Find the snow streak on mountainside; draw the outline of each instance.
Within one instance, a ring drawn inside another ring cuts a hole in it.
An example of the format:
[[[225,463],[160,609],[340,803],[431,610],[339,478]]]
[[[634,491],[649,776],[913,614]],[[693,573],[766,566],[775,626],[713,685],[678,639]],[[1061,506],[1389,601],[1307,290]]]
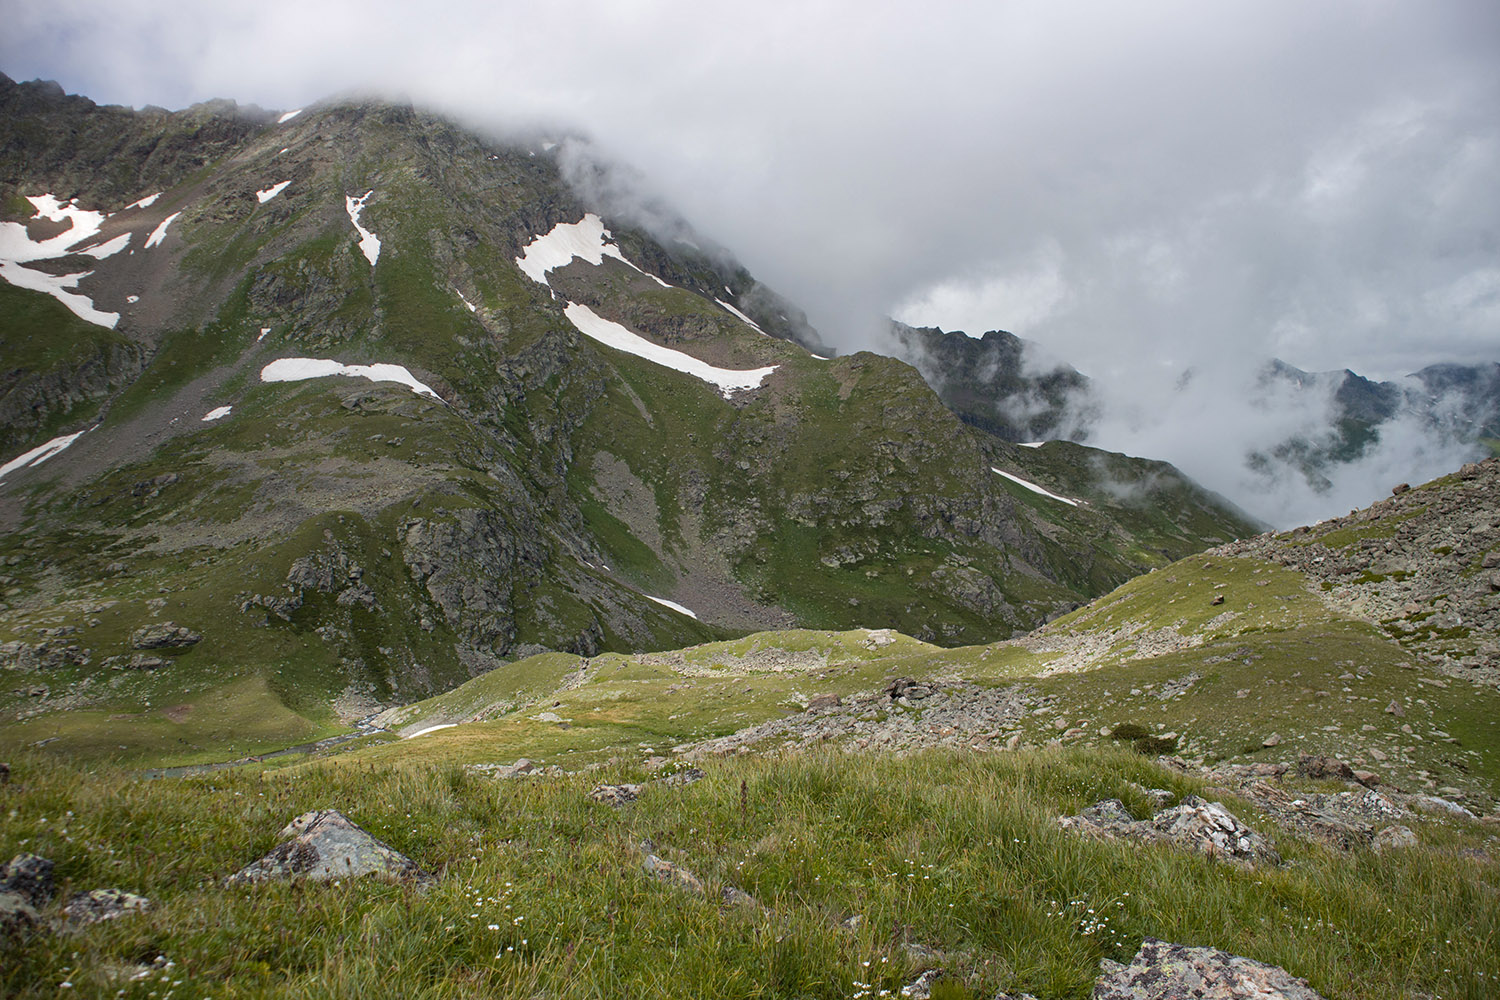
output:
[[[569,302],[563,313],[581,333],[604,344],[717,385],[727,399],[734,392],[758,387],[776,369],[775,365],[749,370],[731,370],[710,365],[686,353],[661,346],[598,314],[586,305]],[[596,214],[588,213],[576,224],[560,224],[526,245],[515,263],[530,279],[550,288],[547,272],[566,266],[576,258],[598,267],[608,257],[618,260],[665,288],[673,287],[655,275],[651,275],[627,259],[618,247],[608,241],[610,234]],[[725,306],[739,319],[763,333],[752,321],[731,307]]]

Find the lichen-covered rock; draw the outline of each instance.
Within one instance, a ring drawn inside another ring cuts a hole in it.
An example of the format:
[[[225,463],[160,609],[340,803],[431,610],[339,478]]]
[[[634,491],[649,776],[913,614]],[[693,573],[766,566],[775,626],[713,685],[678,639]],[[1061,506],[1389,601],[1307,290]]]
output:
[[[429,883],[433,878],[423,871],[409,858],[386,845],[355,824],[337,810],[321,810],[300,815],[280,832],[285,841],[267,854],[228,878],[228,884],[256,883],[272,879],[306,879],[321,881],[376,875],[392,879]]]
[[[41,922],[40,911],[52,898],[56,891],[53,876],[53,862],[34,854],[20,854],[11,859],[0,878],[0,937],[17,935],[37,927]]]
[[[656,880],[697,895],[704,895],[705,891],[702,881],[688,869],[670,862],[647,850],[643,863],[643,869],[648,875]]]
[[[639,796],[644,787],[640,784],[618,784],[614,785],[603,785],[595,788],[589,795],[592,799],[618,808],[635,801]]]
[[[1149,822],[1150,829],[1167,841],[1187,847],[1211,857],[1252,862],[1268,861],[1279,864],[1280,857],[1264,838],[1241,822],[1220,803],[1208,802],[1197,796],[1186,796],[1180,805],[1161,811]]]
[[[0,877],[0,891],[16,893],[33,906],[39,908],[46,905],[56,893],[53,862],[36,854],[24,853],[14,856],[6,866],[3,877]]]
[[[1101,973],[1095,984],[1092,1000],[1178,1000],[1189,997],[1205,1000],[1324,1000],[1304,982],[1279,968],[1207,947],[1191,947],[1147,938],[1128,967],[1111,962],[1101,963]]]
[[[131,647],[138,650],[174,648],[186,648],[194,645],[202,640],[202,635],[170,621],[145,625],[135,630],[131,638]]]
[[[63,910],[70,924],[77,926],[85,926],[105,920],[115,919],[129,913],[141,912],[150,907],[150,901],[145,897],[112,888],[106,888],[77,893],[71,897]]]
[[[1419,845],[1419,841],[1415,833],[1407,826],[1400,824],[1395,824],[1381,830],[1374,835],[1371,846],[1376,853],[1383,853],[1389,850],[1399,850],[1413,848]]]
[[[1090,836],[1109,839],[1121,838],[1171,844],[1188,848],[1211,857],[1252,863],[1264,861],[1279,863],[1280,857],[1263,837],[1243,824],[1220,803],[1210,803],[1197,796],[1186,796],[1179,805],[1162,810],[1149,820],[1135,821],[1117,799],[1104,800],[1083,810],[1078,815],[1059,817],[1059,826]]]

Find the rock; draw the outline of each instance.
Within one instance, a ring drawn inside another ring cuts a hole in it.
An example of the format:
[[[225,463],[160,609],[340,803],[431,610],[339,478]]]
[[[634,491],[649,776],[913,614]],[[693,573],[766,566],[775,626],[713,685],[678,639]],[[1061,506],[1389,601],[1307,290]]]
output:
[[[1265,738],[1262,742],[1262,747],[1267,748],[1271,748],[1280,745],[1282,738],[1279,734],[1273,733]]]
[[[167,665],[168,661],[162,657],[149,655],[142,653],[135,653],[126,661],[121,662],[124,658],[115,658],[117,662],[111,663],[112,669],[154,670]]]
[[[202,635],[171,621],[146,625],[137,629],[131,636],[131,648],[139,650],[174,648],[186,648],[200,643]]]
[[[1332,756],[1303,754],[1299,756],[1298,771],[1302,776],[1313,779],[1340,779],[1350,781],[1355,781],[1354,773],[1350,765]]]
[[[1477,816],[1464,806],[1446,799],[1430,795],[1421,795],[1411,798],[1411,805],[1418,810],[1430,813],[1445,814],[1476,821]]]
[[[35,928],[41,921],[38,911],[22,893],[0,890],[0,938],[16,936]]]
[[[1383,853],[1388,850],[1413,848],[1419,845],[1419,840],[1413,831],[1405,825],[1396,824],[1385,828],[1376,833],[1371,844],[1372,849],[1377,853]]]
[[[591,799],[618,808],[635,801],[645,786],[641,784],[617,784],[597,786],[590,794]]]
[[[1353,770],[1354,780],[1367,787],[1373,787],[1381,783],[1381,779],[1379,775],[1374,772],[1366,770]]]
[[[34,854],[18,854],[9,862],[0,881],[0,937],[18,935],[38,927],[41,923],[40,910],[50,902],[56,891],[53,879],[53,862]]]
[[[1166,841],[1188,847],[1211,858],[1237,860],[1252,863],[1263,861],[1279,863],[1280,857],[1263,837],[1243,824],[1219,802],[1208,802],[1197,796],[1186,796],[1180,805],[1159,812],[1149,823],[1150,829]]]
[[[1410,490],[1410,484],[1402,482],[1392,488],[1392,495],[1400,495]]]
[[[1302,980],[1279,968],[1207,947],[1192,947],[1146,938],[1129,966],[1104,961],[1092,995],[1093,1000],[1179,1000],[1190,996],[1204,1000],[1325,1000]]]
[[[923,1000],[931,997],[933,986],[945,976],[942,969],[932,969],[924,972],[911,982],[901,988],[899,996]]]
[[[71,897],[64,908],[64,912],[70,924],[76,927],[85,926],[131,913],[144,912],[150,905],[150,901],[144,897],[112,888],[77,893]]]
[[[1393,700],[1388,705],[1385,710],[1386,714],[1391,714],[1397,717],[1404,717],[1405,713],[1404,709],[1398,702]]]
[[[648,875],[656,880],[697,895],[704,895],[705,890],[702,882],[691,871],[663,859],[648,850],[643,863],[643,868]]]
[[[5,785],[9,783],[11,771],[8,763],[0,762],[0,785]]]
[[[933,690],[930,686],[917,682],[910,678],[899,678],[887,686],[883,691],[893,700],[898,700],[904,698],[910,701],[920,700],[932,696]]]
[[[31,853],[22,853],[14,856],[8,864],[0,881],[0,892],[16,893],[34,907],[41,908],[51,901],[56,892],[54,877],[54,863],[48,859]]]
[[[703,771],[695,767],[690,767],[659,778],[659,783],[668,786],[687,786],[703,779],[705,775]]]
[[[1224,604],[1225,599],[1223,594],[1217,594],[1210,601],[1211,606],[1218,606]]]
[[[254,883],[273,879],[308,879],[320,881],[376,875],[388,878],[428,883],[434,880],[411,860],[370,835],[338,811],[330,809],[306,813],[296,818],[281,832],[284,842],[267,854],[228,878],[228,885]]]
[[[753,896],[735,887],[727,885],[721,888],[720,895],[722,904],[727,907],[742,907],[750,909],[759,909],[759,903]]]
[[[838,695],[830,694],[817,695],[808,701],[806,711],[813,712],[837,707],[842,704],[842,700]]]

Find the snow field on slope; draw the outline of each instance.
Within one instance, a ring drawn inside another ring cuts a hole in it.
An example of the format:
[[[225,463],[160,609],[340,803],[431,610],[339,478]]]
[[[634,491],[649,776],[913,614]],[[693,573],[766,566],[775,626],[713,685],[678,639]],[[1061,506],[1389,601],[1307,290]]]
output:
[[[651,601],[692,618],[698,621],[698,615],[693,611],[678,603],[662,598],[650,595],[644,595]]]
[[[149,207],[158,200],[163,192],[156,192],[126,206],[124,210],[137,209],[143,209]]]
[[[1060,496],[1026,480],[997,468],[992,467],[991,471],[1033,492],[1072,506],[1079,506],[1080,501]]]
[[[68,447],[88,429],[57,437],[41,445],[26,452],[0,467],[0,482],[11,473],[20,469],[41,464]]]
[[[603,344],[698,378],[717,386],[727,399],[733,392],[759,387],[765,378],[779,366],[771,366],[748,370],[734,370],[715,367],[682,352],[658,345],[614,322],[599,316],[585,305],[570,302],[563,312],[581,333]]]
[[[376,264],[381,248],[381,242],[375,234],[361,225],[360,217],[367,201],[374,191],[370,190],[363,196],[357,199],[346,195],[346,210],[353,225],[361,237],[359,248],[366,257],[372,267]]]
[[[158,245],[163,242],[170,226],[183,212],[179,211],[167,217],[154,229],[144,244],[144,248],[149,249]]]
[[[12,222],[0,223],[0,276],[13,285],[51,295],[82,320],[113,329],[120,319],[119,313],[107,313],[96,308],[91,298],[75,290],[79,281],[93,272],[87,271],[63,275],[53,275],[23,266],[29,262],[61,258],[78,253],[84,253],[99,259],[118,253],[129,241],[129,234],[114,238],[102,245],[85,250],[76,249],[98,234],[106,217],[105,213],[85,210],[49,194],[27,198],[40,217],[49,221],[72,223],[68,229],[49,239],[37,241],[31,239],[24,224]]]
[[[298,109],[289,111],[281,115],[277,120],[277,124],[285,124],[301,114],[303,109]]]
[[[737,318],[751,327],[764,336],[769,336],[754,320],[731,304],[721,299],[715,298],[715,302],[725,309]]]
[[[275,197],[292,182],[288,180],[280,182],[262,190],[257,190],[256,195],[259,203],[264,204]]]
[[[204,415],[201,419],[202,422],[213,422],[229,415],[232,411],[232,406],[227,405],[214,408]]]
[[[440,401],[441,397],[430,387],[416,379],[406,367],[394,364],[380,363],[365,365],[348,365],[329,359],[297,358],[282,358],[268,364],[261,370],[261,381],[266,382],[293,382],[332,376],[360,377],[375,382],[392,382],[404,385],[419,395],[427,395]]]
[[[536,282],[547,285],[547,272],[567,265],[576,257],[596,266],[602,263],[605,255],[617,259],[666,288],[674,287],[657,276],[644,270],[626,258],[615,244],[608,242],[611,236],[598,215],[589,212],[577,223],[558,223],[549,233],[537,237],[523,249],[523,256],[515,258],[518,267]]]
[[[599,316],[588,306],[569,302],[564,313],[580,332],[601,343],[714,384],[727,399],[732,392],[757,387],[777,366],[748,370],[732,370],[715,367],[682,352],[658,345],[619,324]],[[537,237],[523,249],[522,256],[514,258],[518,268],[535,281],[550,288],[546,272],[565,266],[576,257],[596,266],[607,256],[617,259],[668,288],[672,286],[638,267],[623,256],[618,247],[607,241],[610,235],[599,216],[589,212],[577,223],[558,223],[549,233]]]

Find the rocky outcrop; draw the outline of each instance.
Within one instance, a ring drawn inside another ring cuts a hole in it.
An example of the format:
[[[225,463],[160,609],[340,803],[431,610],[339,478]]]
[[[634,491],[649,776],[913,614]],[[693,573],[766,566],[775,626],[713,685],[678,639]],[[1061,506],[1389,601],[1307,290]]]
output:
[[[168,621],[145,625],[135,630],[131,637],[131,647],[136,650],[185,649],[202,641],[203,636],[187,627]]]
[[[0,669],[28,672],[53,669],[68,665],[81,665],[88,662],[87,651],[74,644],[64,642],[56,638],[48,638],[36,643],[28,643],[20,640],[0,644]]]
[[[1093,1000],[1179,1000],[1190,997],[1205,1000],[1324,1000],[1304,980],[1294,977],[1280,968],[1206,947],[1192,947],[1146,938],[1129,966],[1104,959],[1092,994]]]
[[[498,511],[468,508],[455,511],[445,520],[412,519],[402,528],[402,555],[413,580],[419,582],[464,644],[476,650],[504,654],[516,640],[516,622],[512,587],[519,572],[529,576],[543,565],[539,539],[521,540]]]
[[[1463,466],[1457,474],[1414,489],[1401,490],[1363,510],[1289,532],[1263,535],[1219,547],[1215,554],[1258,556],[1299,571],[1316,583],[1316,593],[1338,612],[1371,621],[1425,664],[1450,675],[1489,684],[1500,683],[1500,561],[1500,458]]]
[[[117,889],[99,889],[77,893],[71,897],[63,910],[69,922],[76,926],[85,926],[107,920],[116,919],[127,914],[144,911],[149,908],[150,902],[147,898]]]
[[[1073,816],[1059,817],[1059,827],[1102,839],[1128,839],[1183,847],[1212,858],[1251,864],[1280,862],[1280,856],[1261,835],[1245,825],[1221,804],[1189,795],[1179,805],[1158,811],[1150,820],[1135,821],[1119,799],[1104,800]]]
[[[276,879],[327,881],[373,875],[395,880],[428,883],[433,879],[407,857],[372,836],[337,810],[321,810],[300,815],[281,831],[283,842],[270,852],[229,877],[228,884],[250,884]]]
[[[16,934],[37,927],[41,922],[40,911],[50,902],[56,891],[53,877],[54,863],[45,858],[28,853],[17,855],[10,860],[0,880],[0,935]]]

